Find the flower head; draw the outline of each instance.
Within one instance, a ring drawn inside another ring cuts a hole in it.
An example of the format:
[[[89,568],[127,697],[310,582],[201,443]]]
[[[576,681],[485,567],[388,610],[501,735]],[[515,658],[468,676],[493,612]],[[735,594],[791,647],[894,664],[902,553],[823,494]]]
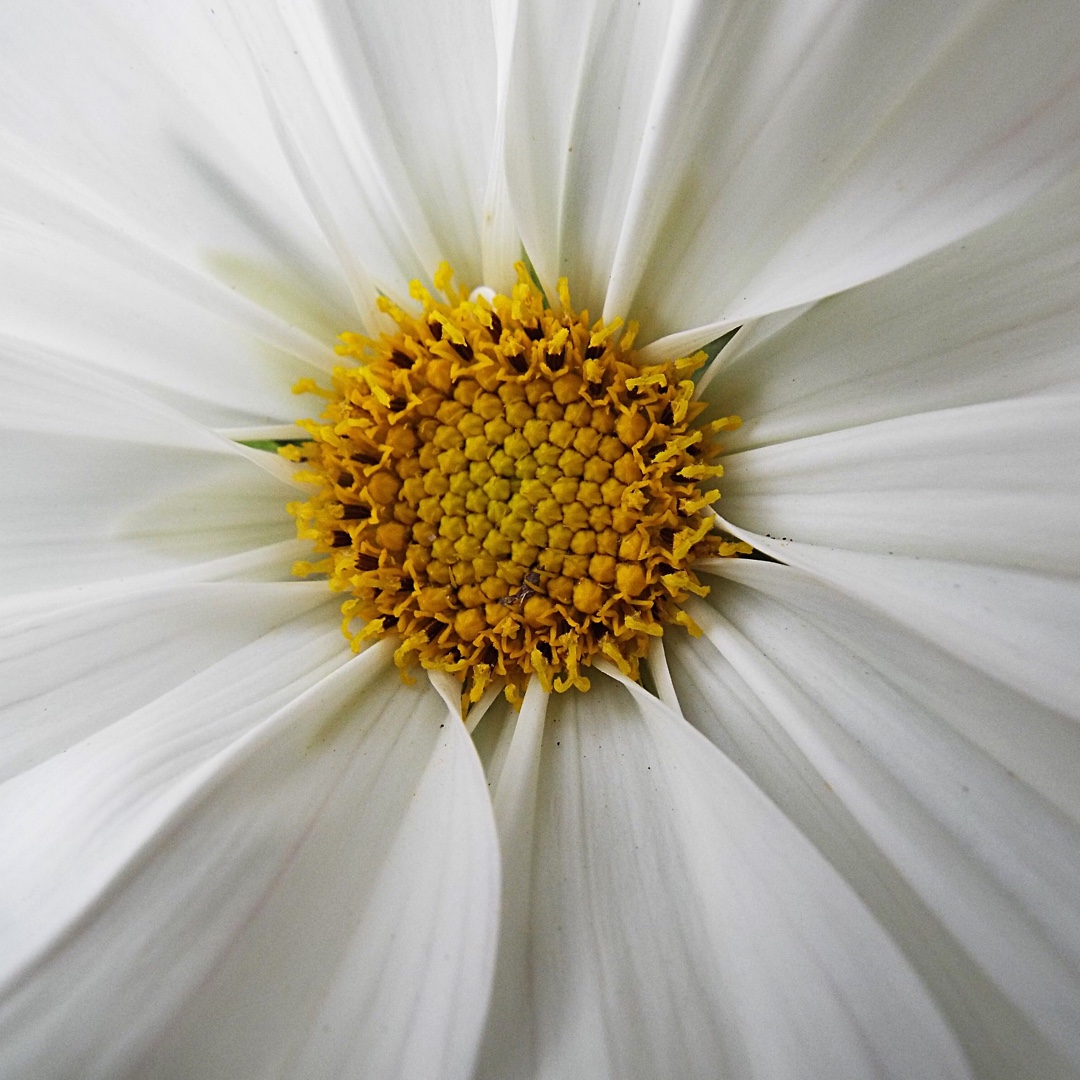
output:
[[[0,419],[8,512],[0,525],[0,1073],[35,1077],[962,1077],[1062,1077],[1080,1071],[1080,729],[1076,345],[1080,331],[1080,18],[1072,3],[509,2],[290,0],[229,3],[44,0],[0,17]]]

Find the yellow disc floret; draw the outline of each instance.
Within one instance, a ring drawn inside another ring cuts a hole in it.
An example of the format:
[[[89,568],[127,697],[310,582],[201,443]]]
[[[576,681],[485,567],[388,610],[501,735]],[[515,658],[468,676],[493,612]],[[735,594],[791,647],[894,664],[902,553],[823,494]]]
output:
[[[396,662],[452,672],[462,681],[465,706],[497,678],[515,702],[532,674],[548,689],[588,688],[582,669],[603,656],[634,678],[651,639],[675,622],[697,630],[680,608],[689,595],[708,593],[691,569],[697,559],[749,550],[715,535],[708,507],[720,495],[701,486],[721,473],[711,435],[739,424],[735,416],[693,427],[704,405],[694,401],[691,375],[705,355],[649,366],[635,364],[632,324],[590,322],[587,311],[573,312],[565,280],[559,283],[559,308],[550,308],[522,264],[512,295],[487,298],[452,289],[450,267],[442,265],[434,279],[449,301],[440,303],[416,281],[411,288],[423,311],[414,316],[385,301],[380,305],[399,329],[376,340],[346,333],[338,350],[356,365],[336,368],[330,392],[307,381],[295,389],[329,398],[321,421],[301,421],[312,441],[282,451],[309,466],[300,477],[318,487],[310,501],[291,505],[299,530],[326,558],[296,565],[297,574],[325,572],[332,588],[351,594],[343,606],[344,628],[356,647],[372,636],[397,635]]]

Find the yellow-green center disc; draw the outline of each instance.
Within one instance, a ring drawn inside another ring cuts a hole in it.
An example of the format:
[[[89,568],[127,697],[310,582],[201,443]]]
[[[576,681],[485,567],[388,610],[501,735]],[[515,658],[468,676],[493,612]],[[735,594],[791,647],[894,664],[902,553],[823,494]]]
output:
[[[300,476],[318,487],[311,500],[290,506],[301,537],[311,539],[324,560],[297,564],[297,573],[326,572],[333,588],[351,594],[343,606],[346,631],[355,643],[391,632],[401,639],[395,659],[458,674],[466,700],[476,701],[493,678],[504,679],[509,698],[516,700],[533,673],[548,690],[589,686],[580,669],[602,654],[636,679],[638,662],[666,623],[696,628],[680,607],[690,593],[707,593],[691,569],[697,559],[747,550],[745,545],[720,542],[708,507],[719,495],[700,486],[720,473],[710,435],[738,425],[735,416],[693,427],[704,406],[694,401],[691,375],[705,355],[644,367],[634,363],[632,323],[620,337],[621,322],[589,324],[588,312],[573,312],[565,280],[559,283],[559,309],[549,308],[522,264],[512,296],[476,297],[452,290],[450,268],[442,265],[434,280],[450,302],[439,303],[416,281],[411,290],[424,309],[414,316],[383,302],[399,330],[375,340],[345,333],[338,351],[355,359],[357,366],[336,368],[331,392],[306,382],[296,389],[323,393],[329,400],[320,422],[302,421],[313,441],[282,451],[309,466]]]

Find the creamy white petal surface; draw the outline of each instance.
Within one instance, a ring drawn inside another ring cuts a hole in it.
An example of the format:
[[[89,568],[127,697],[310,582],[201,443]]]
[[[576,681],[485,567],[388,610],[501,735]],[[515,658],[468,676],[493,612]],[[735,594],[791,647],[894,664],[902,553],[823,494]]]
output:
[[[345,282],[297,187],[275,137],[243,39],[212,3],[82,3],[49,0],[32,8],[8,8],[0,18],[0,231],[3,328],[78,354],[234,411],[266,412],[272,398],[285,403],[291,354],[330,358],[329,345],[351,308]]]
[[[164,698],[0,789],[5,809],[6,861],[20,887],[5,898],[3,1050],[6,1071],[39,1076],[268,1075],[337,1076],[366,1062],[376,1075],[468,1075],[486,1005],[494,943],[498,857],[491,813],[476,755],[435,694],[403,687],[384,646],[348,663],[322,620],[310,622],[308,642],[271,661],[272,639],[206,671]],[[281,1024],[282,1009],[305,1022]]]
[[[1080,734],[1075,723],[930,646],[913,633],[795,569],[740,561],[717,569],[727,579],[694,613],[706,632],[701,642],[670,642],[667,652],[690,718],[762,785],[856,887],[930,984],[981,1073],[1000,1077],[1067,1074],[1080,1058],[1074,1018],[1080,1003],[1080,911],[1080,803],[1074,778],[1080,762]]]
[[[525,1018],[488,1035],[500,1044],[499,1068],[480,1075],[627,1077],[681,1076],[965,1076],[968,1069],[925,989],[849,887],[747,778],[682,720],[642,692],[633,695],[597,670],[590,694],[553,697],[548,706],[535,802],[527,975],[514,997],[531,1008],[531,1034]]]
[[[955,244],[880,279],[822,301],[796,318],[772,316],[744,328],[702,378],[705,399],[744,418],[743,427],[725,435],[725,445],[733,451],[817,435],[920,413],[1078,388],[1077,350],[1080,337],[1080,174],[1075,174],[1021,210]]]
[[[172,403],[194,419],[211,425],[238,426],[295,419],[296,404],[288,389],[300,378],[321,374],[332,366],[333,354],[329,344],[341,321],[326,319],[334,327],[322,341],[296,329],[286,319],[243,298],[225,286],[186,271],[168,257],[124,242],[114,251],[107,230],[59,220],[49,229],[30,219],[41,212],[37,206],[0,226],[5,241],[0,247],[0,274],[5,284],[0,300],[5,334],[116,373],[131,384],[148,388],[160,401]]]
[[[742,410],[749,422],[729,438],[722,514],[744,528],[773,537],[859,551],[1019,567],[1072,576],[1079,564],[1075,524],[1080,485],[1080,448],[1077,437],[1080,276],[1076,255],[1080,184],[1073,178],[1027,209],[917,264],[822,303],[756,344],[720,355],[705,392],[709,400]]]
[[[1066,172],[1079,159],[1080,15],[1072,3],[1041,3],[1037,20],[1023,4],[970,2],[963,5],[771,2],[747,4],[697,2],[633,5],[591,0],[569,8],[528,0],[521,4],[508,122],[510,188],[526,246],[549,290],[556,276],[590,267],[577,299],[608,317],[630,311],[642,322],[645,339],[672,338],[657,350],[669,355],[704,344],[727,326],[868,281],[997,218]],[[989,72],[1009,73],[997,86]]]
[[[927,412],[750,450],[724,458],[723,515],[752,531],[830,547],[1009,566],[1023,565],[1052,573],[1071,574],[1080,566],[1080,537],[1074,529],[1080,498],[1079,391]]]
[[[101,728],[138,709],[204,669],[311,610],[318,609],[316,623],[332,624],[338,607],[320,583],[210,582],[168,586],[151,584],[129,594],[64,604],[0,624],[0,780],[63,752]],[[293,644],[289,631],[280,631],[264,643],[287,652]],[[259,664],[267,662],[269,655],[256,654]]]
[[[1080,583],[1074,578],[1040,575],[1023,570],[979,566],[968,563],[871,554],[774,540],[733,526],[739,535],[748,538],[760,551],[782,557],[788,564],[807,571],[849,597],[860,600],[889,615],[962,660],[1036,700],[1074,717],[1080,717],[1080,676],[1075,663],[1074,630],[1080,618]]]
[[[293,531],[281,508],[293,489],[280,469],[277,476],[255,466],[232,444],[142,393],[70,360],[16,343],[0,342],[0,368],[6,384],[0,408],[0,442],[9,475],[6,498],[19,512],[5,514],[0,525],[0,591],[7,594],[140,573],[182,563],[204,561],[289,538]]]
[[[499,186],[502,161],[494,157],[499,82],[491,6],[484,2],[432,7],[414,0],[385,9],[360,9],[341,0],[298,0],[271,5],[238,2],[236,12],[254,50],[268,102],[305,195],[348,272],[363,320],[376,329],[375,298],[380,291],[406,303],[406,283],[413,278],[428,280],[439,261],[447,258],[465,281],[482,281],[481,242],[494,229],[501,234],[495,245],[509,257],[495,286],[506,284],[517,251],[516,232],[504,221],[487,221],[489,191]]]

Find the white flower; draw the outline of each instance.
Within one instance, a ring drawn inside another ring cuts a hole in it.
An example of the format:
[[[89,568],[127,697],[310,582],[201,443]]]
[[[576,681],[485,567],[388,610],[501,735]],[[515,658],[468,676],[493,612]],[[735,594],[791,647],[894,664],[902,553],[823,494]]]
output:
[[[37,1078],[610,1077],[1054,1077],[1080,1074],[1079,585],[1080,15],[1073,4],[675,0],[471,2],[37,0],[0,13],[0,397],[4,506],[0,536],[0,1074]],[[560,274],[592,312],[639,318],[647,357],[677,356],[741,327],[701,378],[701,393],[746,422],[730,440],[720,509],[731,530],[777,561],[731,560],[692,612],[705,636],[670,632],[649,659],[649,690],[595,672],[588,695],[530,693],[519,716],[495,704],[470,733],[456,717],[454,685],[402,684],[385,641],[352,658],[325,583],[296,581],[286,464],[240,442],[293,435],[293,381],[330,370],[337,333],[372,323],[377,291],[400,300],[445,257],[465,281],[503,287],[523,245],[550,295]]]

